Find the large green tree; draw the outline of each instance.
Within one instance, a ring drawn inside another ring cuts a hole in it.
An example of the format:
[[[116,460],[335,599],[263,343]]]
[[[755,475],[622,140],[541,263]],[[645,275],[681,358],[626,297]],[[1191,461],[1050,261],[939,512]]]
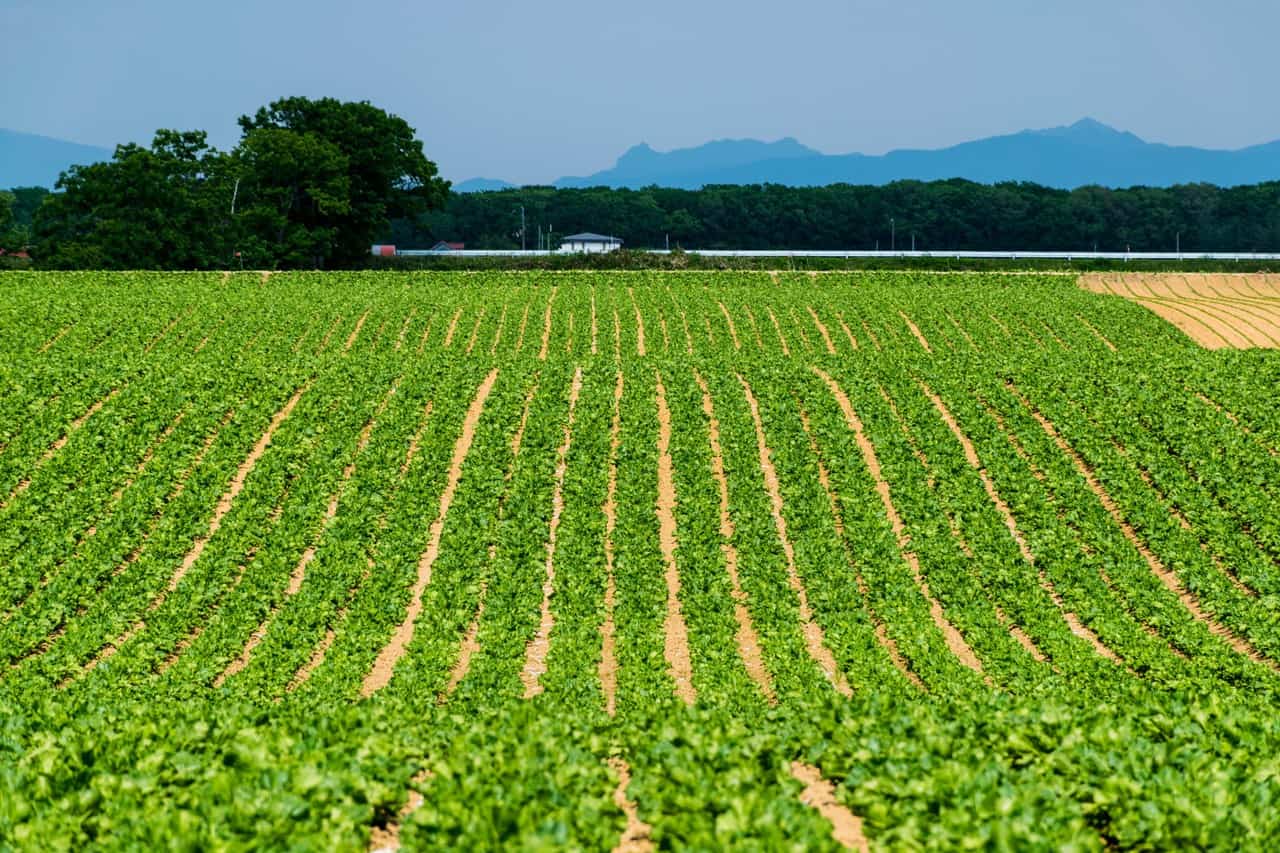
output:
[[[118,146],[111,161],[85,166],[74,166],[59,179],[57,189],[36,212],[34,224],[37,256],[43,266],[62,268],[95,268],[188,269],[227,266],[237,230],[229,211],[235,187],[228,158],[208,145],[205,133],[160,130],[149,148],[131,144]]]
[[[16,198],[11,192],[0,192],[0,248],[9,248],[14,236],[12,231],[13,221],[13,208]]]
[[[320,265],[351,265],[368,256],[369,246],[388,230],[390,219],[411,218],[445,205],[449,184],[439,178],[436,165],[426,158],[415,131],[406,121],[366,102],[343,102],[330,98],[316,100],[294,97],[280,100],[239,121],[244,135],[241,146],[256,196],[273,198],[287,221],[286,234],[297,235],[299,228],[312,234],[318,248],[322,243],[326,251],[312,258]],[[331,174],[340,156],[347,183],[344,201]],[[297,139],[286,144],[283,136],[261,137],[264,131],[293,134]],[[286,197],[310,200],[284,205]],[[291,239],[286,256],[295,249]],[[271,234],[255,232],[260,239]],[[270,225],[279,233],[279,223]]]

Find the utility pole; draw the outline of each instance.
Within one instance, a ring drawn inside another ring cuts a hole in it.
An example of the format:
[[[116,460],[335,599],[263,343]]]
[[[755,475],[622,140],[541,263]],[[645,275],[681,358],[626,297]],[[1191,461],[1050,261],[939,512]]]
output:
[[[520,205],[518,205],[520,211],[521,219],[520,235],[521,237],[521,251],[526,251],[526,235],[525,212],[525,208],[523,204]]]
[[[896,252],[896,219],[891,218],[891,252]]]
[[[915,250],[915,236],[914,231],[911,236],[911,250],[914,254]]]
[[[1181,260],[1180,237],[1180,230],[1176,237],[1176,250],[1180,261]]]

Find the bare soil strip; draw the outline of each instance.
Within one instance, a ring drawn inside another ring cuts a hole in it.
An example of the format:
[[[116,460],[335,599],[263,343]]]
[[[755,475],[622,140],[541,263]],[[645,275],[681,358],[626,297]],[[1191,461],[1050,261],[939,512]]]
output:
[[[420,808],[425,802],[424,796],[410,787],[404,804],[395,818],[384,825],[372,827],[368,848],[369,853],[390,853],[401,848],[400,834],[403,821]],[[427,770],[414,776],[413,781],[420,784],[432,776]]]
[[[579,366],[575,371],[570,389],[568,403],[568,413],[561,444],[557,451],[557,458],[552,495],[552,508],[546,545],[545,573],[538,631],[526,650],[526,661],[520,677],[525,687],[524,698],[530,699],[544,691],[539,679],[546,671],[546,657],[549,652],[551,632],[554,628],[554,615],[551,609],[551,599],[554,594],[555,560],[558,530],[564,506],[563,487],[568,465],[568,456],[571,446],[576,405],[582,386],[582,370]]]
[[[442,704],[447,701],[469,672],[472,659],[480,650],[478,639],[481,624],[484,614],[488,585],[487,580],[481,580],[476,609],[471,622],[460,646],[458,659],[451,671],[446,687],[437,700]],[[514,475],[533,400],[538,389],[536,380],[526,395],[519,424],[511,442],[511,459],[504,476],[504,489],[499,499],[495,521],[500,523],[505,516],[505,510],[508,493],[506,486]],[[491,567],[496,557],[497,540],[491,540],[488,547],[488,559]]]
[[[1119,657],[1101,641],[1097,634],[1082,623],[1078,616],[1067,608],[1065,602],[1042,567],[1038,565],[1035,557],[1018,525],[1008,504],[999,493],[989,473],[981,461],[972,442],[960,427],[943,401],[927,384],[920,382],[920,386],[960,445],[969,464],[977,473],[990,499],[997,509],[1016,544],[1023,559],[1031,566],[1037,568],[1039,585],[1049,595],[1064,618],[1073,634],[1087,641],[1096,653],[1114,662],[1120,662]]]
[[[686,344],[686,354],[693,355],[693,341],[686,314],[682,309],[680,313]]]
[[[594,288],[590,300],[590,351],[592,355],[598,355],[598,328],[596,302]]]
[[[709,388],[702,376],[695,371],[695,378],[702,392],[702,408],[709,421],[709,438],[712,455],[712,468],[719,490],[719,508],[721,547],[731,585],[731,595],[735,602],[734,613],[738,626],[736,638],[739,653],[750,677],[754,680],[770,705],[778,703],[771,676],[763,659],[759,637],[754,628],[748,606],[748,596],[742,586],[738,568],[738,552],[734,542],[735,530],[731,515],[727,480],[720,441],[720,425],[715,413]]]
[[[667,321],[664,313],[659,308],[659,319],[663,340],[663,349],[664,353],[670,351],[670,340]]]
[[[620,317],[618,311],[614,308],[613,313],[614,343],[614,359],[615,363],[621,362],[621,341],[622,331]]]
[[[464,351],[466,355],[470,355],[473,351],[478,339],[478,334],[482,323],[487,313],[487,306],[482,306],[477,316]]]
[[[794,308],[788,307],[788,314],[805,350],[812,350],[812,345],[806,332],[803,324],[796,314]]]
[[[865,319],[861,320],[861,325],[865,333],[872,342],[877,352],[882,351],[882,347],[879,339],[871,329],[869,325]]]
[[[1271,288],[1265,275],[1141,274],[1125,274],[1114,276],[1095,274],[1081,277],[1080,285],[1089,291],[1118,295],[1139,303],[1174,325],[1205,348],[1264,346],[1274,348],[1280,345],[1280,295]],[[1246,334],[1241,325],[1254,329],[1254,335]]]
[[[397,352],[402,348],[408,329],[417,313],[417,306],[414,306],[404,320],[397,337],[394,348]]]
[[[172,321],[155,337],[145,346],[144,352],[149,353],[167,336],[169,332],[194,311],[194,308],[192,310],[174,317]]]
[[[838,844],[845,848],[869,853],[869,843],[863,832],[861,819],[836,800],[833,782],[823,779],[819,768],[793,760],[790,766],[791,775],[806,786],[800,797],[802,803],[817,810],[832,826],[832,836]]]
[[[1156,483],[1147,469],[1134,460],[1130,460],[1134,465],[1143,482],[1148,486],[1183,530],[1197,536],[1200,549],[1210,558],[1214,565],[1242,595],[1255,598],[1259,595],[1258,591],[1245,584],[1231,567],[1227,565],[1218,554],[1212,551],[1206,541],[1201,537],[1177,503]],[[1128,458],[1128,450],[1112,438],[1111,443],[1118,453]]]
[[[506,302],[503,303],[494,336],[489,349],[489,353],[491,357],[495,356],[504,330],[508,308]]]
[[[703,314],[704,323],[709,345],[713,348],[716,346],[714,333],[711,324],[709,315]]]
[[[932,620],[941,632],[950,650],[966,666],[979,673],[983,673],[982,664],[961,634],[947,619],[940,603],[930,591],[919,560],[910,547],[910,539],[900,515],[893,503],[889,483],[885,480],[873,445],[866,435],[863,425],[847,396],[831,376],[814,366],[813,371],[825,382],[840,408],[848,426],[852,430],[864,461],[873,480],[897,541],[900,553],[910,568],[917,586],[929,605]]]
[[[197,538],[169,579],[167,586],[154,596],[147,608],[147,613],[153,613],[163,605],[168,595],[176,590],[185,576],[200,558],[208,542],[216,533],[244,487],[248,477],[269,445],[276,431],[289,416],[311,384],[309,382],[298,388],[281,409],[274,415],[267,428],[238,468],[230,484],[218,502],[204,534]],[[85,665],[81,674],[87,674],[103,661],[112,657],[125,644],[146,627],[145,618],[138,620],[121,636],[105,645],[92,660]]]
[[[344,318],[338,314],[331,323],[316,350],[317,355],[324,352],[327,348],[330,340],[333,334]]]
[[[369,315],[369,311],[367,309],[359,318],[353,330],[345,341],[343,349],[343,354],[349,353],[358,338]]]
[[[613,794],[614,805],[622,811],[626,819],[626,826],[617,844],[613,849],[613,853],[648,853],[654,849],[650,836],[652,829],[649,825],[640,820],[636,804],[628,798],[627,792],[631,779],[629,764],[624,760],[617,757],[609,758],[608,765],[618,774],[619,782]]]
[[[361,692],[362,699],[371,696],[390,682],[396,665],[404,654],[413,637],[416,621],[422,610],[422,596],[431,579],[431,569],[438,555],[445,520],[462,474],[462,466],[472,444],[485,403],[497,379],[498,369],[494,367],[481,383],[466,414],[460,435],[455,445],[445,487],[441,494],[437,515],[430,528],[428,543],[419,560],[416,580],[412,588],[405,618],[380,653],[362,685]]]
[[[976,344],[973,339],[967,331],[949,312],[945,312],[948,319],[956,330],[963,336],[971,349],[975,351],[980,351],[980,349]]]
[[[857,564],[845,534],[843,516],[839,506],[839,500],[831,483],[828,471],[813,433],[812,427],[807,413],[801,408],[800,417],[818,468],[819,480],[827,497],[835,528],[848,564],[853,573],[857,587],[873,623],[877,641],[886,651],[894,664],[904,676],[923,692],[926,688],[919,677],[910,669],[892,637],[888,634],[886,626],[876,613],[870,602],[868,586]]]
[[[656,385],[656,395],[659,432],[657,444],[658,454],[658,492],[656,512],[659,523],[659,543],[665,566],[665,578],[667,589],[667,614],[664,625],[664,652],[677,697],[691,706],[696,700],[696,693],[693,685],[687,626],[683,617],[680,599],[680,579],[675,556],[677,545],[675,512],[677,497],[675,490],[672,458],[670,453],[671,417],[667,403],[666,390],[659,374]]]
[[[68,324],[60,329],[57,333],[43,344],[38,350],[38,354],[44,354],[58,342],[63,337],[70,331],[74,324]]]
[[[457,326],[463,309],[460,306],[453,315],[447,328],[445,338],[443,342],[443,347],[448,349],[451,345],[456,332]]]
[[[605,616],[601,629],[602,637],[602,654],[599,666],[599,675],[607,714],[612,717],[616,714],[617,661],[616,656],[616,626],[614,618],[616,594],[614,533],[616,529],[617,511],[617,467],[619,450],[621,442],[621,403],[624,387],[623,373],[618,370],[616,377],[610,433],[610,448],[606,498],[603,508],[605,519],[604,552],[606,569]]]
[[[917,326],[904,311],[899,310],[898,312],[912,334],[926,351],[932,354],[933,348]]]
[[[837,353],[828,329],[819,316],[813,307],[810,305],[805,307],[812,318],[814,324],[823,340],[827,353],[833,355]]]
[[[1280,302],[1272,301],[1272,305],[1261,305],[1257,302],[1230,298],[1214,299],[1177,298],[1161,300],[1187,306],[1194,306],[1207,313],[1226,318],[1226,322],[1242,325],[1249,328],[1251,338],[1263,342],[1259,345],[1265,348],[1280,348]]]
[[[646,356],[645,333],[644,320],[635,298],[633,289],[629,287],[628,293],[632,303],[636,320],[636,330],[637,336],[636,343],[638,356]]]
[[[756,317],[748,304],[744,307],[750,323],[755,341],[757,345],[757,349],[761,351],[765,348]]]
[[[1019,400],[1063,453],[1071,459],[1077,470],[1129,542],[1140,553],[1151,571],[1165,587],[1175,594],[1195,619],[1205,625],[1211,633],[1227,642],[1237,652],[1280,672],[1280,666],[1262,655],[1250,642],[1219,622],[1202,608],[1197,597],[1189,591],[1175,573],[1167,567],[1139,536],[1083,457],[1070,445],[1051,422],[1010,382],[1007,387]]]
[[[530,306],[527,302],[523,310],[518,332],[516,347],[516,353],[518,354],[522,351],[526,328],[530,309]]]
[[[793,544],[788,533],[780,482],[772,460],[773,451],[768,446],[757,400],[749,384],[742,375],[737,375],[748,402],[756,434],[758,458],[771,507],[771,512],[784,555],[789,585],[797,596],[800,621],[808,653],[831,683],[836,691],[847,697],[852,696],[852,690],[826,643],[823,630],[815,619],[808,599],[807,590],[797,568]]]
[[[1085,318],[1079,315],[1075,315],[1077,319],[1111,351],[1116,353],[1117,349],[1115,344],[1111,341],[1099,330]]]
[[[83,427],[85,423],[115,397],[119,392],[120,388],[114,388],[106,395],[91,405],[89,409],[70,424],[65,431],[45,452],[34,464],[37,471],[46,464],[60,451],[64,448],[73,434]],[[7,497],[0,504],[0,511],[4,510],[10,503],[22,494],[30,487],[31,479],[30,474],[16,485]]]
[[[553,309],[554,303],[558,290],[558,286],[553,286],[550,293],[546,307],[544,317],[543,330],[538,358],[545,361],[548,355],[551,331],[552,327]]]
[[[265,638],[270,626],[284,605],[301,590],[308,568],[315,558],[322,537],[337,515],[341,499],[350,480],[355,473],[357,461],[369,443],[376,422],[394,395],[397,386],[393,384],[359,434],[353,459],[344,467],[337,489],[330,495],[321,525],[300,557],[289,578],[282,601],[276,603],[251,634],[240,654],[215,679],[212,686],[219,688],[230,678],[246,668],[250,662],[253,653]]]
[[[790,349],[787,341],[784,335],[778,320],[771,307],[766,306],[766,310],[772,322],[779,340],[784,356],[790,357]]]
[[[721,300],[717,303],[725,318],[727,325],[735,350],[740,350],[741,348],[735,325],[727,308]]]
[[[859,350],[858,342],[844,318],[843,313],[837,312],[837,318],[853,350]]]
[[[1249,438],[1261,449],[1266,451],[1272,457],[1280,456],[1280,451],[1258,438],[1252,430],[1246,425],[1242,424],[1239,417],[1216,401],[1201,392],[1195,392],[1197,399],[1209,406],[1221,414]]]

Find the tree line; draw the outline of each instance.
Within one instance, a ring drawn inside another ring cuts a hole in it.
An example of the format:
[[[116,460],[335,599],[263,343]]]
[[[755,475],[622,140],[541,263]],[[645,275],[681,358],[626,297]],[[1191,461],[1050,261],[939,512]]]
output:
[[[402,247],[427,248],[439,240],[464,241],[468,248],[519,249],[520,206],[524,207],[527,247],[571,233],[586,230],[621,237],[629,248],[740,249],[909,249],[932,250],[1027,250],[1239,252],[1280,252],[1280,182],[1229,188],[1201,184],[1161,188],[1110,189],[1094,186],[1067,191],[1026,183],[981,184],[957,179],[931,182],[903,181],[881,186],[790,187],[777,185],[722,185],[698,189],[558,189],[538,187],[452,195],[444,208],[392,223],[388,241]]]
[[[369,256],[369,245],[390,227],[391,219],[412,218],[444,204],[449,188],[426,157],[413,129],[403,120],[365,102],[346,103],[331,99],[285,98],[238,120],[242,138],[231,152],[210,147],[205,131],[158,130],[150,146],[118,145],[110,162],[73,167],[61,175],[54,192],[40,197],[28,223],[11,232],[7,240],[26,239],[36,264],[45,268],[144,269],[305,268],[355,265]],[[18,198],[13,193],[0,207],[11,212]]]
[[[285,98],[239,119],[241,139],[231,151],[216,150],[202,131],[159,130],[150,145],[120,144],[108,162],[73,167],[62,175],[53,192],[31,187],[0,194],[0,249],[28,249],[37,266],[48,268],[252,269],[354,267],[373,264],[369,249],[374,242],[423,249],[445,240],[478,249],[557,247],[562,236],[585,230],[621,237],[629,249],[827,249],[1012,250],[1280,252],[1280,182],[1225,188],[1202,184],[1160,188],[1110,189],[1094,186],[1067,191],[1026,183],[981,184],[959,179],[933,182],[902,181],[883,186],[719,185],[697,189],[558,189],[542,186],[468,194],[452,193],[407,122],[366,102]]]

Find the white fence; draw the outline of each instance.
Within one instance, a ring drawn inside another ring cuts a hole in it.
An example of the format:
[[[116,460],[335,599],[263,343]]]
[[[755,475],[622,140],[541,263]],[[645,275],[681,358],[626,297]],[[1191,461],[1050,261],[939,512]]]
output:
[[[689,250],[686,254],[713,257],[774,258],[857,258],[942,259],[1043,260],[1185,261],[1207,260],[1212,261],[1280,261],[1280,253],[1194,253],[1055,251],[876,251],[854,250]],[[395,255],[401,257],[542,257],[571,254],[557,250],[458,250],[444,251],[422,250],[396,250]],[[657,255],[672,254],[666,250],[637,250]]]

